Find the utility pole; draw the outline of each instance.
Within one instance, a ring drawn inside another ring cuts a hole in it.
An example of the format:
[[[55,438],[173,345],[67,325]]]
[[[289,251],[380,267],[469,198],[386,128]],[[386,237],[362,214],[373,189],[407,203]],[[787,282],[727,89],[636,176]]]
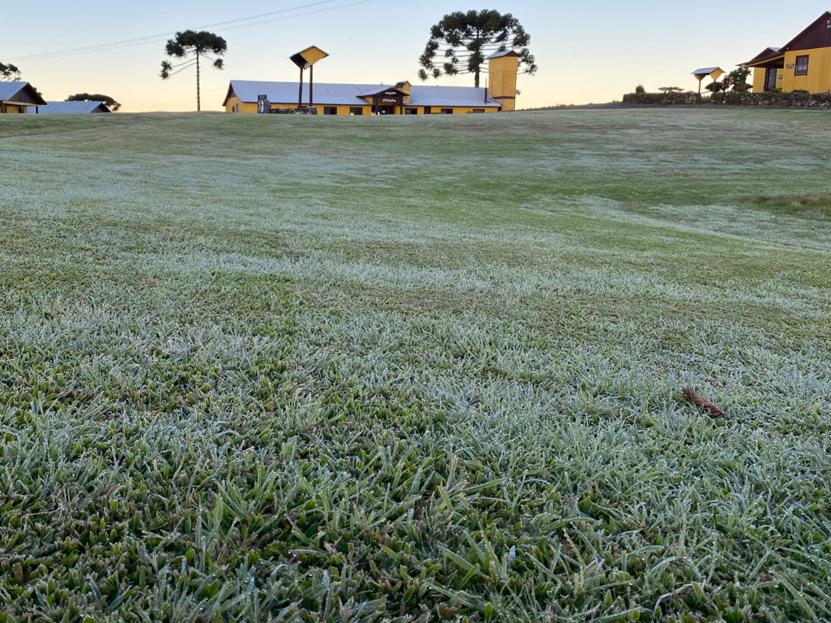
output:
[[[201,113],[201,84],[200,61],[200,55],[197,50],[196,59],[197,87],[197,111]]]

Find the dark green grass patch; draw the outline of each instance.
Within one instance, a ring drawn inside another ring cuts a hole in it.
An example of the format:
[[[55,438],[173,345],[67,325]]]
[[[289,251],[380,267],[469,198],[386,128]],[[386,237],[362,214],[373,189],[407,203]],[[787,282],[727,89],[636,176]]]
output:
[[[789,194],[758,197],[753,200],[760,207],[805,217],[810,217],[826,219],[831,217],[831,194]]]

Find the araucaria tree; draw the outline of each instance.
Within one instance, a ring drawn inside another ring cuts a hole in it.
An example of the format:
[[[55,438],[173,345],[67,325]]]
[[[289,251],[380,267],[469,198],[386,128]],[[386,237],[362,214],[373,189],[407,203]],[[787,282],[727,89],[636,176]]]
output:
[[[203,59],[207,62],[211,63],[214,68],[220,70],[224,69],[224,62],[222,58],[227,51],[227,42],[222,37],[206,31],[197,32],[189,30],[182,32],[178,32],[175,38],[168,41],[165,48],[167,56],[176,59],[183,59],[181,63],[175,64],[167,60],[162,62],[161,77],[167,79],[192,67],[196,67],[197,87],[197,110],[201,112],[201,64]]]
[[[482,73],[486,73],[485,62],[487,57],[496,52],[510,50],[521,54],[520,66],[524,73],[533,74],[538,70],[535,60],[529,49],[530,36],[516,18],[509,14],[503,14],[493,10],[455,12],[447,15],[431,29],[431,37],[420,59],[420,78],[425,81],[430,77],[438,78],[443,75],[474,74],[475,86],[480,87]]]
[[[20,79],[21,73],[18,67],[12,64],[0,63],[0,82],[7,81],[15,81]]]

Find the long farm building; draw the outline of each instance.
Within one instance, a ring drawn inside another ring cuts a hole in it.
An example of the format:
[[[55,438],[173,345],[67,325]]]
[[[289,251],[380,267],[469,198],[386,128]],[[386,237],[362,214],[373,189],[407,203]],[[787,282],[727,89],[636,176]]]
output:
[[[415,86],[408,82],[392,84],[340,84],[322,83],[312,85],[299,83],[232,80],[223,105],[227,112],[251,114],[312,108],[317,115],[416,115],[485,113],[516,110],[516,102],[519,55],[508,50],[489,57],[489,74],[490,86],[486,88],[438,86]]]

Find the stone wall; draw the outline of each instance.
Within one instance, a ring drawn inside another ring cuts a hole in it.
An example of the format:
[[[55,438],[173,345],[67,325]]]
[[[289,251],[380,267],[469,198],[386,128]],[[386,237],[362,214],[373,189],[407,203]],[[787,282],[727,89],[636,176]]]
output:
[[[819,94],[810,94],[805,92],[787,93],[770,92],[762,93],[748,93],[728,92],[705,96],[702,104],[745,106],[795,108],[816,109],[831,109],[831,93]],[[683,105],[698,105],[698,95],[692,91],[683,93],[660,93],[628,94],[623,97],[623,103],[630,105],[655,105],[660,106]]]
[[[814,109],[831,109],[831,93],[819,94],[810,94],[806,92],[784,93],[775,92],[757,93],[743,93],[730,92],[714,94],[709,100],[712,104],[725,105],[748,106],[783,107]]]

